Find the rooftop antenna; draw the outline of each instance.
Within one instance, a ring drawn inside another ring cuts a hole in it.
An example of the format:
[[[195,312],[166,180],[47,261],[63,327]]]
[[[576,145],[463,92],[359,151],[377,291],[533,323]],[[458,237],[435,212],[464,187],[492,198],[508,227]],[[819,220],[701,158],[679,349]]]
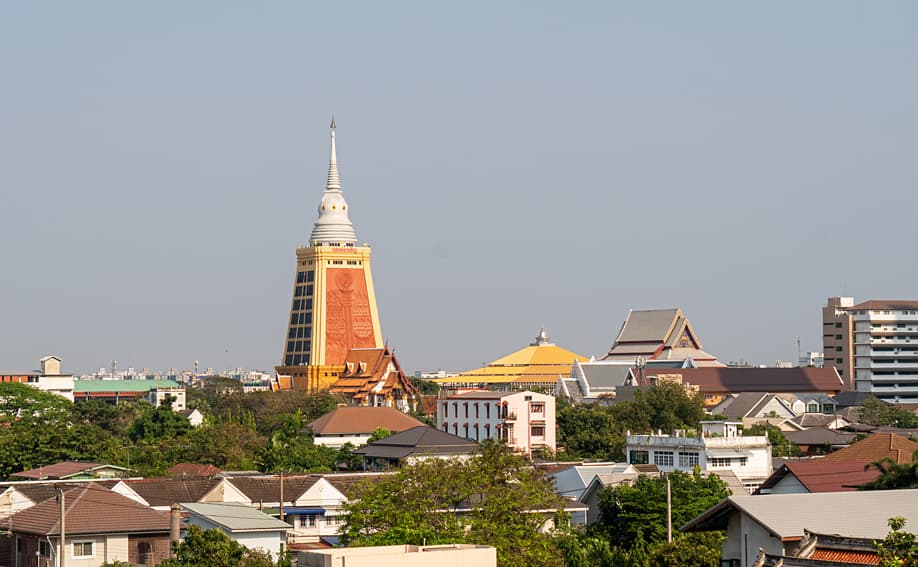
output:
[[[797,352],[797,359],[798,367],[801,366],[801,338],[800,336],[796,336]]]

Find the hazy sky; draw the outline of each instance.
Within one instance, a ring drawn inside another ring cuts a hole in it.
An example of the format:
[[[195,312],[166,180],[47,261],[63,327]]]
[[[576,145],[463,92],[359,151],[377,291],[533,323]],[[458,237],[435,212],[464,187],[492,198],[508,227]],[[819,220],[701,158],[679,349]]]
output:
[[[216,2],[9,2],[0,13],[0,369],[33,369],[44,354],[59,354],[67,371],[86,372],[118,360],[121,368],[243,367],[269,369],[280,362],[295,268],[295,250],[310,234],[327,172],[329,116],[336,114],[341,179],[359,239],[373,245],[373,273],[384,334],[407,369],[468,369],[528,344],[543,324],[557,344],[588,356],[606,353],[629,309],[683,307],[708,350],[723,359],[771,363],[794,358],[798,334],[804,350],[821,350],[820,308],[830,295],[915,299],[918,274],[912,235],[918,202],[918,4],[912,2],[664,2],[600,3],[468,2],[266,3]]]

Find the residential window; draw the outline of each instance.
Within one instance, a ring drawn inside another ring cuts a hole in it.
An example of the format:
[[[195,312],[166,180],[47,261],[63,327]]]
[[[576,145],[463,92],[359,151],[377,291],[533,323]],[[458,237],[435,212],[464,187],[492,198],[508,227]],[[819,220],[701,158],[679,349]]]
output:
[[[43,557],[51,557],[51,547],[49,542],[45,540],[39,540],[38,545],[39,550],[39,554]]]
[[[835,337],[837,340],[841,340],[842,339],[842,335],[840,334],[836,334]]]
[[[661,466],[673,466],[674,462],[674,456],[672,451],[655,451],[654,456],[654,464]]]
[[[835,325],[836,328],[840,328],[842,327],[842,323],[840,322],[836,322]]]
[[[325,519],[325,525],[327,526],[331,526],[333,525],[335,521],[335,517],[333,516],[326,516]]]
[[[316,516],[313,514],[306,514],[300,516],[300,527],[303,528],[309,527],[312,528],[316,527]]]
[[[538,426],[532,426],[531,429],[531,436],[536,437],[544,437],[545,433],[545,427],[540,425]]]
[[[712,468],[725,468],[730,466],[731,462],[730,458],[715,457],[710,459],[710,464]]]
[[[443,403],[444,418],[448,418],[449,416],[448,403]]]
[[[474,404],[475,414],[475,419],[479,419],[480,415],[479,416],[480,412],[479,404],[477,402]]]
[[[93,557],[93,541],[76,541],[72,543],[73,549],[73,558],[89,558]]]
[[[629,454],[629,463],[634,464],[649,464],[649,455],[648,451],[644,450],[631,450]]]
[[[490,419],[490,404],[486,403],[485,406],[486,419]]]
[[[532,413],[544,413],[545,411],[545,404],[541,403],[534,403],[536,404],[532,404],[531,409]]]
[[[691,452],[679,451],[679,467],[693,467],[699,464],[699,453],[695,452]]]

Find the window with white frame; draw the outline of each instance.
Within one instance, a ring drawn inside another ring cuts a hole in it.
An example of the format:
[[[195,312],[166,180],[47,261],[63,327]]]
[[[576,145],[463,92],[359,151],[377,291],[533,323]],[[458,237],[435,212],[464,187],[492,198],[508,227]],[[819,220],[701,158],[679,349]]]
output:
[[[74,558],[89,558],[93,557],[93,541],[89,540],[90,541],[75,541],[72,543],[73,555]]]
[[[699,464],[699,453],[695,452],[679,451],[679,467],[693,467]]]
[[[660,466],[673,466],[674,462],[674,455],[672,451],[654,451],[654,464]]]

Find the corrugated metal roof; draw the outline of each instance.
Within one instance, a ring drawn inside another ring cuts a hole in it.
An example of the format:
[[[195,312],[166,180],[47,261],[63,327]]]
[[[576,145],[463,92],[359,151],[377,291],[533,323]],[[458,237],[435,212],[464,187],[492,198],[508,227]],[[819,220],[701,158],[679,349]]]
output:
[[[267,531],[288,530],[291,526],[246,504],[228,503],[195,503],[181,505],[191,513],[233,532]]]
[[[683,529],[691,529],[731,508],[742,511],[780,538],[790,540],[803,537],[804,529],[819,533],[836,534],[851,537],[881,539],[889,532],[888,519],[894,516],[903,516],[909,525],[918,525],[918,490],[888,490],[797,494],[775,494],[751,496],[731,496],[687,524]]]

